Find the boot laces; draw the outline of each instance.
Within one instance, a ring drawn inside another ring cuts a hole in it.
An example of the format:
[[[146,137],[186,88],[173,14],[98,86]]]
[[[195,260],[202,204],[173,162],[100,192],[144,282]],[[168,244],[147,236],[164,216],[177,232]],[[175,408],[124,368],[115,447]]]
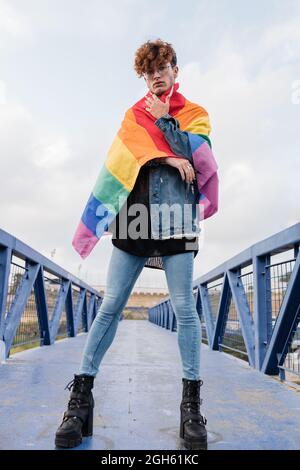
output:
[[[68,383],[64,389],[65,391],[66,389],[71,390],[71,389],[75,382],[75,379],[72,380]]]
[[[198,415],[198,419],[200,419],[204,425],[208,422],[205,416],[200,413],[200,406],[203,402],[203,399],[200,398],[199,393],[199,388],[203,385],[203,381],[201,379],[198,381],[186,381],[185,384],[185,397],[189,398],[191,400],[183,402],[187,406],[187,410]]]
[[[80,391],[78,392],[84,393],[84,388],[85,384],[84,377],[77,377],[73,379],[66,385],[65,389],[71,390],[72,386],[74,392]]]
[[[74,392],[78,391],[82,391],[83,381],[78,379],[79,378],[74,378],[66,385],[65,389],[71,390],[72,386]]]
[[[73,393],[79,392],[83,394],[84,394],[84,380],[83,380],[79,378],[74,378],[66,385],[65,390],[68,389],[70,392],[71,388]],[[75,397],[70,398],[68,404],[68,409],[72,409],[77,408],[88,406],[88,403],[84,403],[80,398],[75,396]]]
[[[202,399],[200,399],[200,396],[199,391],[200,387],[203,383],[203,380],[195,381],[190,380],[185,382],[184,393],[185,396],[193,399],[193,401],[197,400],[196,401],[200,400],[200,404],[202,403]]]

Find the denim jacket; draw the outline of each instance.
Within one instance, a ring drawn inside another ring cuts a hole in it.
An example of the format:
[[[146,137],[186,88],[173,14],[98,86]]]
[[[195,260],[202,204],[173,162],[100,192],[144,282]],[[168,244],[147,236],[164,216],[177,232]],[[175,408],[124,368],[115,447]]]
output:
[[[199,197],[198,184],[194,181],[190,184],[183,180],[178,169],[167,164],[159,163],[159,159],[155,160],[151,160],[145,164],[150,166],[149,173],[149,200],[151,211],[151,230],[153,239],[164,239],[172,237],[190,236],[192,237],[199,236],[200,231],[199,222],[199,216],[197,204]],[[192,152],[188,136],[186,132],[180,130],[178,121],[172,115],[167,114],[155,121],[155,125],[162,131],[173,153],[187,159],[193,164]]]

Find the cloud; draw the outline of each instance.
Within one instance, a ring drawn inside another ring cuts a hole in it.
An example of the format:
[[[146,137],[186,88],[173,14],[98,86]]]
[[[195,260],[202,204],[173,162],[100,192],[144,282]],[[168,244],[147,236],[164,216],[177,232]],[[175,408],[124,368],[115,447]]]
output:
[[[0,49],[6,48],[13,44],[15,40],[26,39],[32,39],[32,28],[29,19],[27,15],[22,13],[9,2],[4,0],[0,0]]]
[[[89,158],[83,158],[89,146],[85,144],[83,149],[75,148],[75,143],[62,134],[56,134],[37,122],[37,118],[23,106],[10,103],[0,107],[0,123],[1,173],[0,196],[1,227],[49,258],[51,253],[55,249],[54,261],[77,276],[80,263],[82,265],[81,278],[94,284],[104,284],[106,277],[112,246],[110,239],[101,239],[93,252],[93,256],[83,261],[75,251],[71,242],[85,204],[100,168],[99,159],[94,149]]]
[[[34,145],[32,157],[35,164],[38,166],[45,168],[49,170],[65,165],[71,157],[71,153],[69,145],[65,137],[61,136],[54,142],[48,142],[47,139],[41,139]]]
[[[287,62],[299,59],[300,53],[300,17],[296,17],[282,23],[273,25],[264,32],[261,39],[261,46],[258,51],[262,50],[267,53],[276,51],[276,58],[278,62],[278,56],[281,61]]]
[[[0,126],[2,131],[0,135],[0,147],[6,150],[1,159],[1,186],[0,209],[2,217],[2,228],[5,224],[9,230],[21,237],[26,233],[29,243],[39,249],[43,249],[47,237],[40,236],[43,231],[48,234],[48,241],[57,226],[63,222],[67,225],[70,220],[71,213],[69,209],[71,204],[67,197],[68,193],[68,185],[74,186],[74,181],[66,166],[67,162],[71,157],[71,150],[65,136],[50,136],[48,131],[36,123],[32,115],[24,107],[17,105],[0,106]],[[54,237],[62,241],[64,237]],[[57,233],[62,234],[61,226]],[[76,200],[77,194],[71,199]],[[62,207],[66,209],[62,214]]]
[[[201,256],[195,260],[195,272],[201,274],[216,265],[216,256],[211,249],[212,245],[219,247],[217,257],[220,263],[250,245],[298,221],[300,215],[297,201],[299,200],[298,177],[300,167],[297,152],[299,137],[296,133],[296,123],[299,118],[299,107],[293,106],[291,100],[291,83],[297,72],[296,63],[279,59],[276,65],[270,60],[259,64],[256,50],[262,60],[279,50],[285,51],[283,43],[290,29],[297,36],[296,21],[292,20],[280,28],[271,26],[266,30],[252,47],[248,46],[248,52],[245,56],[241,47],[237,47],[229,38],[221,44],[211,60],[209,68],[204,68],[200,62],[189,62],[181,68],[179,79],[181,85],[179,90],[192,101],[199,103],[208,110],[212,126],[211,136],[214,154],[219,165],[220,189],[220,199],[219,212],[211,219],[204,222],[205,227],[202,233],[202,252],[211,252],[211,258],[204,263]],[[295,50],[291,41],[290,51]]]
[[[96,35],[105,39],[109,38],[115,40],[122,35],[136,22],[135,15],[137,5],[141,5],[135,0],[122,0],[121,2],[111,3],[100,1],[92,1],[84,4],[80,1],[68,0],[61,1],[57,0],[44,0],[41,2],[38,0],[27,0],[26,3],[18,2],[18,8],[12,7],[8,1],[1,0],[0,7],[0,11],[2,14],[2,20],[0,24],[0,29],[14,35],[27,34],[31,32],[37,37],[41,32],[66,36],[73,35],[77,37],[91,37]]]
[[[71,245],[71,240],[89,195],[126,107],[138,100],[145,91],[145,83],[134,80],[128,72],[132,67],[134,48],[148,38],[161,37],[171,41],[177,49],[180,62],[179,91],[208,110],[211,121],[213,150],[219,166],[220,188],[220,208],[217,214],[204,222],[201,238],[201,250],[195,261],[194,276],[198,276],[257,241],[299,220],[299,202],[298,178],[300,161],[296,152],[300,145],[298,127],[300,105],[292,104],[292,83],[299,79],[299,17],[292,8],[281,7],[275,11],[261,11],[257,4],[233,10],[227,2],[192,2],[193,9],[182,12],[176,8],[180,3],[163,3],[163,9],[157,8],[158,2],[148,5],[131,0],[114,4],[91,2],[83,7],[81,2],[32,1],[14,3],[0,0],[0,50],[5,73],[0,82],[0,129],[1,165],[0,206],[2,227],[47,256],[56,248],[54,260],[75,274],[82,264],[81,274],[87,281],[99,284],[105,283],[112,246],[109,238],[101,239],[90,257],[82,261]],[[141,277],[143,283],[150,285],[165,285],[164,273],[145,268]],[[10,51],[17,46],[22,48],[22,60],[15,54]]]

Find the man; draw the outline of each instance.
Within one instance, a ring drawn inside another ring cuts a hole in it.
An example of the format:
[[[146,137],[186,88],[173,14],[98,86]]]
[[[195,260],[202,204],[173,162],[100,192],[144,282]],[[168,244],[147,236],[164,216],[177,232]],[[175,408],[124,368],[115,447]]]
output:
[[[200,414],[200,387],[203,383],[200,377],[201,326],[193,294],[193,272],[194,250],[186,248],[185,239],[170,238],[163,240],[135,240],[132,246],[130,240],[126,240],[122,247],[114,246],[108,270],[107,287],[104,298],[90,329],[84,349],[79,374],[75,374],[69,403],[62,422],[56,433],[56,445],[62,447],[73,447],[81,443],[82,436],[92,435],[94,402],[92,394],[93,382],[105,353],[114,339],[120,317],[134,285],[151,252],[158,252],[162,257],[172,304],[177,320],[178,339],[184,375],[182,379],[183,389],[180,407],[180,436],[184,441],[184,445],[190,449],[207,449],[206,418]],[[155,186],[160,185],[159,202],[164,203],[166,198],[172,200],[176,197],[180,206],[185,206],[187,195],[185,182],[192,183],[195,177],[195,172],[192,164],[193,158],[189,133],[180,130],[178,121],[172,115],[174,107],[183,108],[186,103],[183,96],[175,91],[175,80],[178,74],[177,57],[172,45],[158,39],[144,44],[137,50],[135,58],[135,69],[139,75],[143,76],[150,93],[145,99],[140,100],[135,108],[141,119],[141,128],[152,127],[152,138],[167,146],[158,130],[153,128],[153,122],[159,128],[169,145],[168,153],[178,155],[174,157],[158,157],[156,169],[144,164],[140,169],[135,185],[128,198],[133,195],[136,199],[155,194]],[[155,184],[149,184],[144,192],[142,183],[148,182],[148,171],[152,172]],[[198,198],[191,191],[188,195],[196,208]],[[200,109],[200,114],[208,127],[207,113],[196,104]],[[163,166],[168,184],[158,176]],[[142,247],[142,253],[133,255],[130,251],[136,247]],[[173,222],[172,228],[179,235],[182,227]],[[170,106],[170,99],[175,100],[175,105]],[[146,197],[147,207],[151,201]],[[144,108],[142,113],[141,106],[142,101]],[[155,163],[153,157],[149,163]]]
[[[145,101],[148,105],[144,107],[152,116],[158,119],[166,115],[168,116],[170,97],[172,96],[173,88],[167,98],[165,103],[158,98],[160,96],[170,88],[174,86],[179,70],[178,65],[174,65],[177,61],[176,54],[174,54],[172,62],[168,62],[160,65],[153,71],[152,70],[143,72],[143,76],[148,88],[152,92],[152,97],[146,97]],[[190,183],[195,179],[195,173],[193,167],[188,165],[186,161],[183,159],[170,158],[166,157],[163,162],[178,169],[181,175],[182,179]],[[136,64],[136,70],[141,71],[142,69]]]

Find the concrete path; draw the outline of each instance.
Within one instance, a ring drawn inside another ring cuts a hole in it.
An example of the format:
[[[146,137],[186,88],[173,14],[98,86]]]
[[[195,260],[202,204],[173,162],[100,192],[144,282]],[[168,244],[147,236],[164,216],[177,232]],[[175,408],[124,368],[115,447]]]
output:
[[[94,436],[83,439],[82,445],[70,450],[121,450],[133,449],[156,450],[179,450],[184,448],[179,437],[179,405],[181,400],[182,386],[181,382],[182,372],[176,332],[172,332],[144,320],[123,320],[119,324],[115,339],[102,361],[93,392],[95,400],[94,423]],[[203,400],[202,411],[207,418],[208,449],[286,449],[300,449],[300,393],[288,386],[249,367],[247,363],[226,354],[211,350],[203,343],[201,351],[202,378],[204,382],[201,391]],[[58,342],[51,346],[33,349],[12,355],[5,364],[0,365],[0,404],[1,408],[0,449],[55,449],[54,436],[66,406],[70,392],[63,389],[78,371],[82,350],[88,334],[84,333]]]

